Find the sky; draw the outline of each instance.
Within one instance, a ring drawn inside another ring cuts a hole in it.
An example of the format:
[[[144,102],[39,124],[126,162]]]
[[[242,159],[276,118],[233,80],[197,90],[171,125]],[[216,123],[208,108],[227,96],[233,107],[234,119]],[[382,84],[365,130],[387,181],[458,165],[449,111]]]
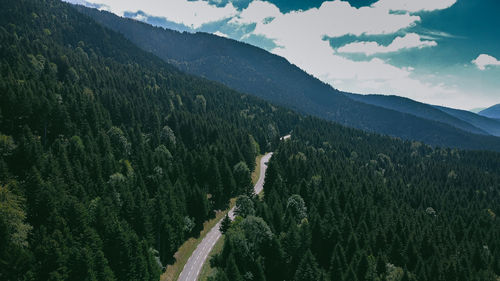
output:
[[[340,90],[363,94],[382,94],[403,96],[422,102],[467,110],[488,107],[500,102],[500,0],[336,0],[332,1],[310,0],[127,0],[64,0],[68,2],[94,7],[162,27],[190,32],[206,32],[255,45],[281,56],[321,80]]]

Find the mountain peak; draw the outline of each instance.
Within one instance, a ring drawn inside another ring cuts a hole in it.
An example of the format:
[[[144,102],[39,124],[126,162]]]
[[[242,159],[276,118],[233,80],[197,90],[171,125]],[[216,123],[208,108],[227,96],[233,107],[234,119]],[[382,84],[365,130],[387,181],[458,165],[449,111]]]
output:
[[[496,104],[479,112],[480,115],[491,118],[500,119],[500,104]]]

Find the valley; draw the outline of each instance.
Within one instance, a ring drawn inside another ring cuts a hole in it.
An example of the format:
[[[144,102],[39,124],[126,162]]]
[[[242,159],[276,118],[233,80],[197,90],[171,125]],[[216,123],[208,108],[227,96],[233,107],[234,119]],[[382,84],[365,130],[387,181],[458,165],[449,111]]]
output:
[[[203,33],[181,33],[118,17],[113,14],[55,0],[3,0],[0,12],[0,280],[58,280],[155,281],[167,278],[194,281],[202,274],[208,281],[339,281],[438,281],[499,280],[500,274],[500,156],[499,126],[492,108],[479,114],[416,102],[399,96],[357,95],[338,91],[280,57],[240,42]],[[222,218],[227,209],[232,220]]]

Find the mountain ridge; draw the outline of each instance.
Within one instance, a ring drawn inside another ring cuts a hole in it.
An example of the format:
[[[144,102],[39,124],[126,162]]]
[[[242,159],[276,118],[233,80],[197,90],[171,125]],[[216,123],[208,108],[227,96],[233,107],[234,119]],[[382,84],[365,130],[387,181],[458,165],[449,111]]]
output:
[[[222,83],[229,87],[241,92],[253,95],[306,114],[310,114],[348,126],[364,130],[401,138],[422,141],[432,145],[476,149],[485,149],[500,142],[497,137],[475,135],[447,124],[426,119],[413,115],[352,100],[336,89],[306,73],[283,58],[248,44],[206,33],[183,33],[151,25],[131,19],[119,17],[111,13],[81,6],[74,6],[80,11],[107,27],[120,33],[143,49],[155,55],[189,73]],[[475,133],[485,133],[475,128]]]
[[[496,119],[500,119],[500,104],[496,104],[479,112],[479,116],[480,115],[487,117]]]
[[[449,124],[455,127],[471,133],[489,135],[490,133],[469,123],[448,114],[442,110],[431,105],[419,102],[403,97],[391,95],[377,95],[345,94],[350,98],[362,102],[410,114],[423,118]],[[500,130],[500,123],[499,128]]]

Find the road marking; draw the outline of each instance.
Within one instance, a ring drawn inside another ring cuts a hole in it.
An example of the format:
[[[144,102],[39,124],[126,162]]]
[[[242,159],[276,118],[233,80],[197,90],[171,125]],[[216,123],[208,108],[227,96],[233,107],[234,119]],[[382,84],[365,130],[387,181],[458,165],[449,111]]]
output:
[[[202,241],[197,247],[193,253],[189,258],[180,275],[178,281],[190,281],[197,280],[199,276],[200,271],[208,256],[215,244],[222,235],[219,229],[221,223],[223,219],[221,219],[209,232]],[[260,193],[263,189],[264,180],[265,176],[265,172],[267,168],[266,162],[271,158],[273,153],[272,152],[263,156],[261,159],[260,175],[258,180],[254,188],[256,194]],[[234,207],[229,210],[228,214],[231,219],[234,219]],[[194,269],[196,273],[192,279],[190,277]],[[186,270],[188,270],[188,266],[190,263],[189,270],[186,277]],[[202,258],[200,261],[200,255]]]

